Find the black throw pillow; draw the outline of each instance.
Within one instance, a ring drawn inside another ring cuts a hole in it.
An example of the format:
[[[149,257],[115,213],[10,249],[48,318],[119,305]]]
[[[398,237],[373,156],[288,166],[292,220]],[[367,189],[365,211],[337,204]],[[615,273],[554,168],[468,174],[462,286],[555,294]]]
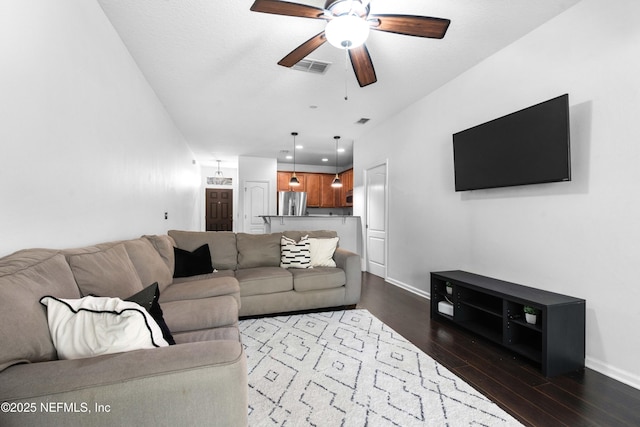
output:
[[[162,332],[164,339],[171,345],[175,345],[176,343],[163,317],[163,312],[158,301],[159,297],[159,292],[158,283],[156,282],[132,296],[126,299],[126,301],[134,302],[140,305],[149,313],[159,326]]]
[[[187,277],[202,274],[212,273],[213,269],[210,252],[208,244],[205,244],[191,252],[178,248],[174,247],[175,263],[174,278],[183,277]]]

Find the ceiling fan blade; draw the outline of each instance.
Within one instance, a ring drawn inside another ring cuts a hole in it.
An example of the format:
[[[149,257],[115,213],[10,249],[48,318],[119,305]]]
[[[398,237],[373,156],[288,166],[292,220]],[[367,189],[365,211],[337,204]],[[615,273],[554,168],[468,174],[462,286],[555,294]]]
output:
[[[377,78],[375,72],[368,50],[364,44],[359,47],[347,50],[348,51],[356,77],[360,86],[363,87],[376,82]]]
[[[368,21],[373,22],[370,29],[413,36],[439,39],[443,38],[451,21],[448,19],[420,16],[402,15],[370,15]]]
[[[291,67],[307,56],[327,41],[323,30],[322,32],[311,38],[299,46],[279,61],[278,64],[279,65],[287,67]]]
[[[275,0],[256,0],[250,8],[251,11],[289,16],[311,18],[320,19],[324,19],[325,10],[320,8],[301,4]]]

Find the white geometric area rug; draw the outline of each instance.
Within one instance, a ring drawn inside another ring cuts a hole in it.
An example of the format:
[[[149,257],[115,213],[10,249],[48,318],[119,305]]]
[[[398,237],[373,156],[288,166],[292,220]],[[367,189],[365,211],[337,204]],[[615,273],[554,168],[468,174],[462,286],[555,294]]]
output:
[[[365,310],[341,311],[241,320],[240,329],[248,363],[248,376],[249,426],[343,426],[521,426],[519,422],[466,383]]]

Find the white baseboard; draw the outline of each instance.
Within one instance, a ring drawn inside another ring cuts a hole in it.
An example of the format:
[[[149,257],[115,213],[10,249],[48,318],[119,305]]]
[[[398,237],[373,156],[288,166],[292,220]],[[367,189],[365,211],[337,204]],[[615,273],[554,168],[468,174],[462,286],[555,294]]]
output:
[[[429,292],[419,289],[407,284],[391,278],[387,277],[385,281],[415,294],[423,298],[430,299],[430,292]]]
[[[612,366],[597,359],[587,356],[585,359],[585,366],[599,372],[604,375],[605,375],[630,386],[640,390],[640,376],[620,369]]]

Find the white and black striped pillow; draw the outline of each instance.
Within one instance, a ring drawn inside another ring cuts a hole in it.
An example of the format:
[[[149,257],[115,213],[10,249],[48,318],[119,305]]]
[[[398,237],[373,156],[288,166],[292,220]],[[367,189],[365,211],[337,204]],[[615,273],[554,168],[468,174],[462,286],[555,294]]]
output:
[[[283,268],[312,268],[311,263],[310,243],[306,236],[302,237],[300,241],[298,242],[285,236],[281,236],[281,262],[280,266]]]

